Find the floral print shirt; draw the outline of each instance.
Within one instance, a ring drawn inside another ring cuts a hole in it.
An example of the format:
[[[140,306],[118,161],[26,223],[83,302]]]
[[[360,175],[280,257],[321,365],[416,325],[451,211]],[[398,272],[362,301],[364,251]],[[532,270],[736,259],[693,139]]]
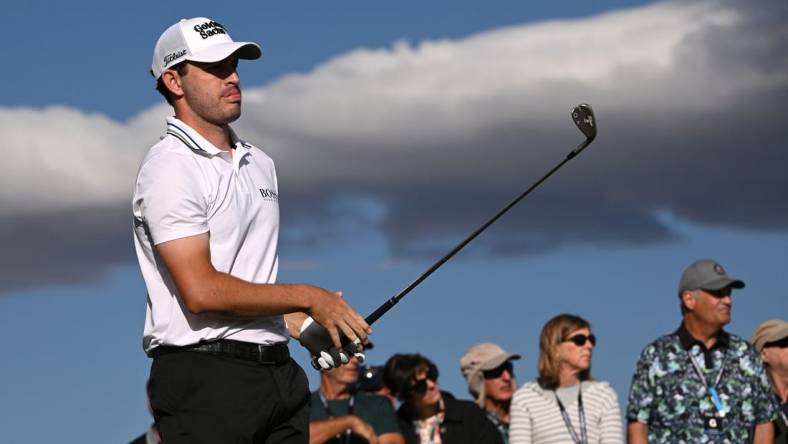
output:
[[[676,332],[662,337],[647,346],[642,352],[633,377],[626,414],[628,421],[648,424],[648,443],[737,443],[752,442],[755,426],[776,419],[777,412],[764,366],[752,346],[737,336],[721,331],[715,344],[709,349],[692,337],[683,324]],[[704,422],[707,417],[716,413],[716,408],[711,396],[698,371],[703,372],[706,383],[716,388],[725,415],[719,431],[708,430]]]

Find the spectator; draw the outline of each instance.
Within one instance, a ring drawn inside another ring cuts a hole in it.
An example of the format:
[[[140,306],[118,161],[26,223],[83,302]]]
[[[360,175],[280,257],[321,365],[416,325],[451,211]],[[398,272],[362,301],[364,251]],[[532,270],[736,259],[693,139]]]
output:
[[[788,322],[781,320],[770,320],[764,322],[757,327],[752,336],[752,343],[765,365],[767,372],[775,397],[776,402],[779,406],[778,418],[774,421],[775,431],[775,442],[779,444],[788,444]]]
[[[481,343],[473,346],[461,357],[460,362],[461,370],[468,384],[469,393],[473,396],[479,406],[483,408],[489,420],[496,426],[505,444],[509,443],[510,405],[513,394],[517,387],[515,379],[512,361],[521,359],[520,355],[506,352],[499,345],[492,343]]]
[[[500,435],[481,409],[472,402],[456,400],[449,392],[441,392],[438,383],[438,369],[430,360],[418,354],[396,354],[386,362],[384,372],[384,381],[391,391],[402,403],[397,414],[401,428],[407,444],[461,444],[465,443],[482,444],[502,443]]]
[[[512,444],[569,443],[623,443],[623,434],[617,395],[608,382],[591,380],[591,362],[596,340],[589,323],[583,318],[568,314],[561,314],[549,320],[542,329],[539,342],[538,381],[525,383],[515,394],[512,400],[510,438]]]
[[[310,435],[309,444],[335,443],[339,444],[363,442],[386,444],[405,444],[399,429],[394,409],[387,398],[373,394],[356,390],[359,374],[359,360],[354,356],[345,366],[320,372],[320,388],[311,394],[310,417],[309,431]]]
[[[629,443],[698,442],[771,443],[773,439],[772,421],[776,419],[776,412],[763,364],[753,348],[744,340],[723,330],[731,319],[732,290],[745,288],[744,281],[730,278],[718,262],[706,259],[693,262],[682,275],[677,289],[683,320],[676,332],[661,337],[647,346],[642,352],[633,377],[627,410]]]
[[[383,366],[369,366],[360,367],[359,380],[357,386],[358,391],[371,393],[386,397],[390,402],[392,407],[396,408],[396,398],[384,383],[383,378]]]

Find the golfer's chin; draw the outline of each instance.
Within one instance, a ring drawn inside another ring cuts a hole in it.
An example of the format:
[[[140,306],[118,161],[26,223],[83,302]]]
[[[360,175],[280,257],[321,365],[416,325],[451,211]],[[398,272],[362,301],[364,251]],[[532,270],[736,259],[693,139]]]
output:
[[[236,121],[241,116],[241,112],[240,99],[236,106],[232,107],[229,107],[228,111],[226,114],[226,123],[230,123]]]

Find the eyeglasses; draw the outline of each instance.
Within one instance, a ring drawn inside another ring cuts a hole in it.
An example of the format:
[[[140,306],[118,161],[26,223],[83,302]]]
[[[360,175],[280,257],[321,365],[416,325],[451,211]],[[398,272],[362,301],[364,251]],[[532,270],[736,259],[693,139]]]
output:
[[[506,362],[493,369],[487,370],[483,370],[483,375],[485,379],[493,379],[501,377],[504,371],[508,371],[510,375],[513,375],[513,363],[510,361],[506,361]]]
[[[427,380],[434,382],[438,380],[438,369],[434,366],[430,365],[428,369],[424,378],[418,379],[410,386],[410,393],[425,394],[427,391]]]
[[[570,337],[563,342],[573,342],[576,346],[581,347],[585,345],[587,341],[590,341],[591,345],[594,346],[596,345],[596,338],[594,334],[591,334],[587,336],[582,334],[577,334]]]
[[[788,336],[779,340],[766,343],[763,347],[765,348],[769,347],[788,348]]]

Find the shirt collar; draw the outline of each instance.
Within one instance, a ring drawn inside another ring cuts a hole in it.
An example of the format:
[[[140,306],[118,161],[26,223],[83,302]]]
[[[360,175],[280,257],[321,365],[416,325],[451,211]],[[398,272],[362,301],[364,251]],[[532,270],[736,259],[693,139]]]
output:
[[[693,345],[698,344],[702,349],[706,349],[706,346],[700,341],[692,336],[686,328],[685,324],[683,322],[675,333],[678,337],[682,347],[686,350],[689,350]],[[730,334],[721,329],[717,335],[717,339],[711,348],[728,348],[730,343]]]
[[[195,130],[185,123],[175,117],[167,117],[167,134],[171,135],[177,138],[191,149],[195,151],[207,153],[208,155],[213,156],[223,153],[224,151],[218,148],[203,137]],[[231,141],[236,148],[244,148],[247,152],[252,146],[239,139],[231,127],[230,132]]]

